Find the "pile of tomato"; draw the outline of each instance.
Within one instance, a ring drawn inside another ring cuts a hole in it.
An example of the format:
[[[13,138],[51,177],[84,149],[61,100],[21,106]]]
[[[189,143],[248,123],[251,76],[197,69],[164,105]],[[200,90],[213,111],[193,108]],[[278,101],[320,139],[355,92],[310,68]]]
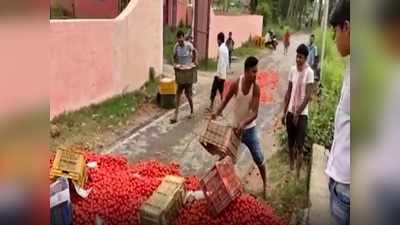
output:
[[[72,190],[71,199],[73,207],[73,217],[74,225],[94,225],[97,218],[101,219],[107,225],[135,225],[139,224],[139,209],[143,202],[150,197],[159,185],[163,177],[167,175],[181,175],[179,165],[174,163],[170,164],[163,164],[155,160],[140,162],[133,165],[128,164],[127,159],[121,156],[101,155],[90,153],[86,153],[87,162],[97,161],[97,167],[93,168],[88,168],[88,179],[85,185],[84,189],[92,189],[87,198],[83,198],[79,196]],[[207,204],[205,200],[200,200],[188,203],[180,211],[172,224],[177,225],[198,225],[205,224],[209,225],[214,224],[222,225],[227,224],[248,225],[259,224],[284,224],[284,222],[275,215],[272,209],[264,205],[249,195],[244,194],[238,198],[225,210],[217,217],[212,217],[207,208]],[[185,177],[185,187],[187,191],[195,191],[200,189],[200,183],[198,178],[194,176]]]

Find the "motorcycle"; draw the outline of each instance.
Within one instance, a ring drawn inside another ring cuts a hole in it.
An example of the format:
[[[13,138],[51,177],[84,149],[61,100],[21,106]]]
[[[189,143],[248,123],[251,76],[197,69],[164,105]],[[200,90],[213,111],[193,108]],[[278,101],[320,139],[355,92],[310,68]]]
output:
[[[274,50],[275,51],[277,49],[278,43],[276,36],[274,34],[270,34],[270,39],[265,43],[265,47],[267,47]]]

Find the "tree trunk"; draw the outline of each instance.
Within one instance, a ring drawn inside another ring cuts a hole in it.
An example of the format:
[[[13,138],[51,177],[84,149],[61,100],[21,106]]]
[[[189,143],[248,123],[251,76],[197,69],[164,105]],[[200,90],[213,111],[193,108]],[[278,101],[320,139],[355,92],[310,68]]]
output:
[[[322,6],[323,8],[322,0],[319,0],[319,5],[318,20],[318,24],[321,24],[322,16],[322,8],[323,10]]]

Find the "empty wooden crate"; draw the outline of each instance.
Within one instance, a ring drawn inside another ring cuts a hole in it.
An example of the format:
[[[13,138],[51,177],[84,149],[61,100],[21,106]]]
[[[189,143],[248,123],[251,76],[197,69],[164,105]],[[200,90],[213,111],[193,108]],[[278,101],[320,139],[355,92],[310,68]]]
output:
[[[240,146],[240,139],[234,132],[232,127],[226,125],[220,121],[208,120],[205,124],[205,126],[200,136],[199,141],[204,148],[213,155],[217,154],[222,158],[226,156],[230,156],[235,163],[238,154],[238,150]]]
[[[75,151],[57,150],[50,173],[50,178],[60,177],[63,176],[68,178],[76,182],[79,186],[84,187],[87,178],[86,167],[86,162],[84,154],[80,152]]]
[[[183,207],[183,203],[185,195],[184,184],[184,178],[176,176],[166,176],[160,185],[148,200],[144,202],[139,210],[140,225],[167,225],[171,223],[177,214],[179,210]]]

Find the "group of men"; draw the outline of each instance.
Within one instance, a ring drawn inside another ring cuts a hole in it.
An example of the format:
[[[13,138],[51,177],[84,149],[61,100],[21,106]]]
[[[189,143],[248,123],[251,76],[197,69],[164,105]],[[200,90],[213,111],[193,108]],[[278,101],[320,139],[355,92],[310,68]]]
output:
[[[227,71],[230,66],[230,58],[234,45],[231,32],[226,42],[224,33],[219,33],[217,37],[218,47],[218,65],[216,74],[211,88],[210,105],[209,109],[214,120],[221,115],[229,102],[234,99],[232,124],[237,135],[241,137],[241,141],[249,150],[255,163],[259,169],[263,182],[264,195],[266,194],[267,186],[267,179],[266,162],[257,133],[256,122],[258,115],[260,96],[260,88],[256,81],[258,69],[258,59],[252,55],[244,61],[244,74],[234,80],[226,92],[226,96],[223,97],[225,81],[227,77]],[[314,42],[315,36],[310,35],[310,45],[300,44],[296,50],[296,65],[291,68],[288,77],[288,87],[285,95],[282,122],[286,127],[288,139],[290,170],[294,170],[296,163],[296,176],[299,177],[303,160],[303,153],[308,117],[308,103],[310,102],[314,83],[316,79],[314,74],[317,73],[318,55]],[[332,220],[332,224],[349,224],[350,212],[350,184],[351,180],[350,171],[350,92],[349,88],[350,78],[350,70],[348,64],[344,78],[340,100],[336,113],[334,139],[327,166],[326,173],[330,178],[329,184]],[[337,49],[342,57],[348,57],[350,53],[350,5],[349,0],[340,0],[331,15],[330,22],[335,34]],[[174,49],[175,63],[196,63],[196,51],[191,43],[184,41],[182,32],[177,33],[178,42]],[[180,96],[184,90],[189,102],[192,116],[193,108],[191,85],[178,85],[177,96],[177,107],[175,116],[170,122],[176,122]],[[214,107],[214,101],[218,92],[222,101],[215,111]]]

